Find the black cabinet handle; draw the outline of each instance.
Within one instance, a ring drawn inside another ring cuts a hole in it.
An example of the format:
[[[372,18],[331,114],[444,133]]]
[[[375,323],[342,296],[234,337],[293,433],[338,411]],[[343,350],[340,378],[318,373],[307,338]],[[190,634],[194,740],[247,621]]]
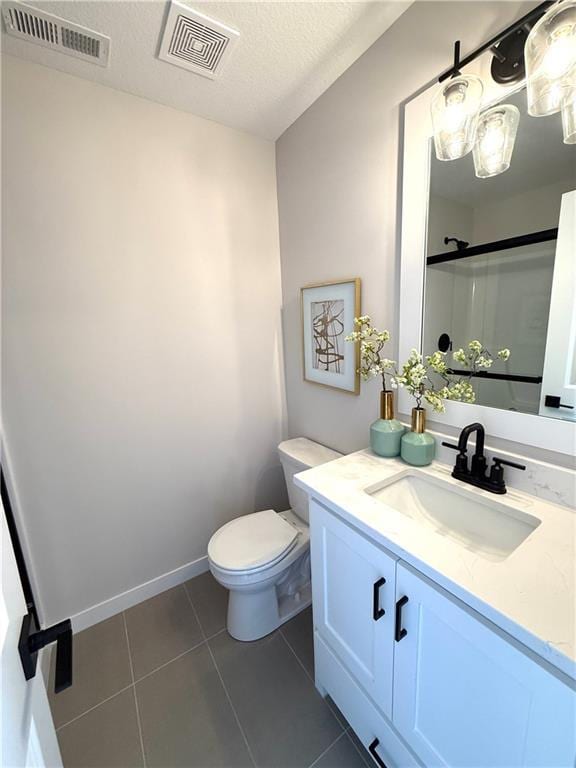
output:
[[[385,610],[380,607],[380,588],[386,583],[386,579],[382,577],[375,582],[373,586],[373,618],[375,622],[385,615]]]
[[[397,601],[395,611],[395,641],[398,642],[402,639],[407,635],[407,630],[404,628],[402,628],[402,610],[403,606],[409,602],[409,598],[406,596],[404,596]]]
[[[370,753],[378,765],[382,768],[387,768],[387,766],[378,754],[376,750],[380,743],[378,738],[375,738],[369,746],[368,749]]]

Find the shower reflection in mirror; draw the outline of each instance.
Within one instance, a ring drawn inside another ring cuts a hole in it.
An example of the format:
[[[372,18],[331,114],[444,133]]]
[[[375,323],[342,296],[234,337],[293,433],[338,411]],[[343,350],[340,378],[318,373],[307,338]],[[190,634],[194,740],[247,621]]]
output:
[[[453,163],[440,162],[431,149],[423,342],[425,355],[439,349],[452,353],[470,339],[481,339],[488,349],[511,348],[510,360],[497,362],[474,380],[478,403],[503,409],[562,418],[576,418],[575,306],[576,200],[576,149],[557,139],[562,136],[561,115],[557,113],[544,121],[523,119],[517,133],[513,163],[506,173],[485,179],[476,178],[471,154]],[[523,117],[527,115],[525,89],[505,98]]]

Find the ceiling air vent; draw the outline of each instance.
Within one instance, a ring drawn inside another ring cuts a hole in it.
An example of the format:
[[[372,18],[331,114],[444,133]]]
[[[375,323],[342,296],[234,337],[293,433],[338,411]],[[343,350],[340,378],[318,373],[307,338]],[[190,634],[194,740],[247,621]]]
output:
[[[110,38],[106,36],[61,18],[18,2],[6,0],[2,4],[2,14],[7,34],[103,66],[107,66],[110,52]]]
[[[184,5],[172,0],[162,39],[159,55],[160,59],[207,77],[213,79],[221,74],[222,68],[239,36],[239,32]]]

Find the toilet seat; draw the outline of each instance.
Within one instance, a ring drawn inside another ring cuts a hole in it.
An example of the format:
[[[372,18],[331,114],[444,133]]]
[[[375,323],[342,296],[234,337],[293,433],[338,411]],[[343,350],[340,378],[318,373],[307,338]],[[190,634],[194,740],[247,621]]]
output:
[[[253,573],[271,567],[285,557],[296,545],[299,533],[298,529],[273,510],[266,510],[238,518],[226,524],[213,535],[208,546],[208,554],[210,561],[222,571],[231,572]]]

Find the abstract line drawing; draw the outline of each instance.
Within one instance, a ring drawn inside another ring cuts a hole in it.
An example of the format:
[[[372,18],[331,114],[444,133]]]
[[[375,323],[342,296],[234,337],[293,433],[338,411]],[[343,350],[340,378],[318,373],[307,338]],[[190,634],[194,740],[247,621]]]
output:
[[[313,368],[340,374],[345,374],[344,339],[344,299],[329,300],[311,302],[311,311],[312,349],[313,353],[312,358]]]
[[[361,315],[360,296],[361,282],[359,278],[306,285],[301,290],[302,356],[304,381],[358,395],[360,391],[359,358],[359,345],[346,342],[346,336],[354,330],[353,318]]]

